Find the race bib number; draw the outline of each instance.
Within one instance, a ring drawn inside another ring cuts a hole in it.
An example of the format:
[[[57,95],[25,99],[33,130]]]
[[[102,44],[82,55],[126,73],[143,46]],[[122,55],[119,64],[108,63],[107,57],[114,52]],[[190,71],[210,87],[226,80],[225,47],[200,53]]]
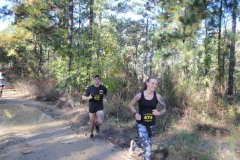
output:
[[[93,99],[96,101],[99,101],[100,99],[100,95],[94,95]]]
[[[143,122],[148,123],[153,123],[154,122],[154,118],[155,118],[153,114],[149,113],[145,114],[143,114]]]

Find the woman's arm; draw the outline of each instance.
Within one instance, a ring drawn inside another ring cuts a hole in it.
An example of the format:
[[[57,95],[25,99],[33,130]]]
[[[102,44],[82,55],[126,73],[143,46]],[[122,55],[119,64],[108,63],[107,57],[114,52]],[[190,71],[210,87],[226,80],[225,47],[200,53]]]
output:
[[[138,93],[138,94],[134,96],[134,97],[131,101],[128,106],[133,114],[134,114],[134,116],[137,120],[141,120],[141,116],[136,110],[135,106],[139,100],[141,96],[141,93]]]
[[[156,109],[153,110],[153,114],[156,115],[161,115],[165,113],[166,111],[166,102],[165,104],[164,100],[160,94],[157,94],[157,98],[159,102],[164,108],[162,111],[159,111]]]

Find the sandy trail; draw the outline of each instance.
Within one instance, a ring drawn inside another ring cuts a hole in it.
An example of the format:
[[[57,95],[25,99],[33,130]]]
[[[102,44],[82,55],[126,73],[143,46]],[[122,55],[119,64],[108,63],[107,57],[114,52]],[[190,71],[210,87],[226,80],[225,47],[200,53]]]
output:
[[[14,91],[16,90],[9,88],[4,89],[3,97],[6,101],[4,104],[0,103],[0,159],[3,160],[130,160],[132,159],[128,153],[129,152],[125,149],[120,148],[113,144],[107,141],[99,139],[90,139],[88,135],[82,134],[76,134],[68,125],[64,125],[67,121],[63,119],[54,119],[49,121],[43,122],[36,124],[26,125],[6,126],[1,124],[3,120],[4,116],[7,116],[7,110],[2,108],[21,106],[39,109],[35,106],[45,105],[45,103],[35,101],[25,98],[23,94],[20,94]]]

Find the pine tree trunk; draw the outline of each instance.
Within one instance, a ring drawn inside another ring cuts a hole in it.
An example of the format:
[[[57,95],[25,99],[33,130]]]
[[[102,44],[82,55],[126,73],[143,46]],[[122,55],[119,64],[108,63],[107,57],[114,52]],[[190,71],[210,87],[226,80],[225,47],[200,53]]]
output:
[[[39,62],[38,67],[38,74],[43,74],[42,65],[43,67],[43,49],[41,44],[40,43],[39,50],[39,55],[38,64]]]
[[[221,0],[220,2],[220,6],[219,11],[220,9],[219,17],[218,30],[219,28],[218,35],[218,77],[220,89],[220,94],[223,95],[224,83],[224,72],[222,64],[223,66],[224,64],[223,59],[221,51],[221,43],[222,37],[221,39],[222,25],[222,5],[223,1]]]
[[[234,4],[233,6],[232,21],[232,33],[231,42],[230,51],[229,66],[229,70],[228,87],[228,95],[233,95],[234,78],[234,69],[236,61],[235,56],[235,51],[236,35],[236,25],[237,13],[236,15],[237,10],[237,6],[238,4],[237,0],[233,0]]]
[[[88,1],[89,3],[89,27],[88,31],[89,43],[89,48],[93,48],[92,47],[93,35],[93,31],[94,15],[94,10],[93,5],[94,7],[94,0],[90,0]],[[91,80],[91,75],[90,71],[91,65],[92,56],[93,54],[91,49],[89,51],[88,49],[89,55],[89,56],[87,68],[87,72],[88,78],[87,82],[88,84]]]
[[[68,48],[68,72],[72,71],[71,70],[72,62],[72,53],[71,49],[72,45],[72,40],[73,24],[73,0],[68,0],[68,9],[69,13],[68,20],[68,36],[67,40]]]
[[[94,4],[94,0],[90,0],[90,6],[89,21],[89,39],[90,41],[93,40],[93,34],[92,31],[93,33],[93,28],[94,14],[93,6]]]

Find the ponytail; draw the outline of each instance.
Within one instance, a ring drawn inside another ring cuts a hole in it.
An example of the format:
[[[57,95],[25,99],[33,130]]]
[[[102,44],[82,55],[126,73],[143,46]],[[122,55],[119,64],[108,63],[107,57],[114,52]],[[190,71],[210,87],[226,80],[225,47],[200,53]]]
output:
[[[146,90],[147,88],[147,84],[148,80],[146,81],[142,84],[141,91],[142,92]]]

